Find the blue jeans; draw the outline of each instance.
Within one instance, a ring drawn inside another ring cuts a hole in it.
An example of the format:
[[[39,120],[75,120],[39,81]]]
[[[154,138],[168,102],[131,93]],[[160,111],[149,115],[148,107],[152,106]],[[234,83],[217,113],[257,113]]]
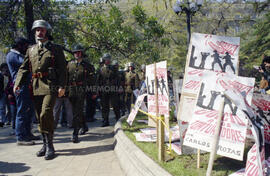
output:
[[[30,92],[28,86],[22,86],[19,91],[19,94],[15,95],[16,96],[17,110],[16,120],[15,127],[16,134],[17,140],[24,140],[28,139],[31,134],[31,126],[34,109],[33,108],[33,103],[30,96]]]
[[[5,123],[6,121],[6,97],[4,93],[1,93],[0,96],[0,122],[1,122]]]

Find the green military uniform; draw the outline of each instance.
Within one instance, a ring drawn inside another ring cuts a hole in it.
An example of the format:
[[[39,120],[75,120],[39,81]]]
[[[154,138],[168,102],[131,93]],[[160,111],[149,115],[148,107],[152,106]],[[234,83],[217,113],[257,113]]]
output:
[[[133,70],[129,70],[125,75],[125,100],[128,111],[128,113],[130,113],[131,103],[133,103],[135,102],[134,93],[133,95],[133,90],[138,89],[140,85],[140,80],[138,74],[136,74]],[[135,67],[133,66],[132,66],[133,68]],[[130,65],[129,67],[131,67]]]
[[[27,76],[32,73],[32,84],[34,99],[35,110],[39,125],[38,126],[41,133],[53,134],[54,130],[54,126],[53,109],[58,90],[59,87],[64,88],[66,85],[66,63],[64,54],[62,49],[59,45],[54,44],[49,41],[45,46],[39,46],[37,43],[28,49],[26,54],[25,59],[19,70],[14,87],[20,87],[27,82]]]
[[[112,106],[115,113],[116,119],[117,121],[120,117],[119,100],[119,93],[118,95],[120,81],[119,78],[120,78],[118,72],[113,71],[111,66],[106,64],[105,65],[101,67],[99,72],[98,73],[97,77],[97,81],[99,88],[99,95],[101,99],[102,114],[103,120],[103,126],[108,126],[109,124],[109,120],[110,102]]]
[[[120,85],[121,89],[119,89],[120,91],[119,90],[120,105],[120,111],[122,116],[125,115],[126,108],[125,107],[125,72],[121,70],[122,71],[118,71],[120,79]]]
[[[83,60],[79,63],[76,59],[75,61],[71,61],[69,62],[67,67],[68,73],[68,86],[69,84],[68,94],[70,101],[72,105],[73,113],[73,125],[74,129],[73,133],[73,137],[77,138],[79,130],[80,127],[84,129],[86,125],[86,121],[84,116],[83,113],[84,100],[86,95],[86,92],[91,91],[92,86],[95,84],[95,74],[93,69],[94,67],[90,64]]]

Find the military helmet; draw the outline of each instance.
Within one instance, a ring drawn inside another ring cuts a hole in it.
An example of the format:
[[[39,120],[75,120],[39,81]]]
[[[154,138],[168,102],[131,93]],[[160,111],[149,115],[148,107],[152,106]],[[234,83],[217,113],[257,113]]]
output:
[[[128,65],[128,67],[132,67],[135,68],[135,64],[133,62],[129,62]]]
[[[73,46],[72,51],[73,53],[79,51],[84,51],[84,48],[79,44],[77,44]]]
[[[115,66],[119,65],[117,60],[113,60],[111,65],[114,66]]]
[[[111,59],[111,55],[109,53],[105,53],[102,57],[103,60],[110,60]]]
[[[52,29],[51,25],[46,21],[44,20],[36,20],[33,22],[32,29],[33,30],[39,27],[46,28],[47,30],[51,30]]]

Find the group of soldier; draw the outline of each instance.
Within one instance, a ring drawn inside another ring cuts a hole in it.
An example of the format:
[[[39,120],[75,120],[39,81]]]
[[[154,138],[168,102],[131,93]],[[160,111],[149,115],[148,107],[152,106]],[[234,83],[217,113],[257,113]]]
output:
[[[38,123],[38,128],[42,136],[43,143],[42,147],[37,153],[38,157],[44,156],[46,160],[54,159],[55,153],[53,142],[53,138],[55,126],[53,111],[56,99],[66,95],[70,101],[72,106],[73,116],[72,124],[73,132],[71,139],[73,143],[79,142],[78,135],[80,129],[87,130],[86,118],[83,114],[83,105],[85,98],[94,100],[98,97],[100,98],[103,122],[102,127],[109,126],[109,118],[110,104],[113,108],[116,121],[124,114],[126,110],[130,112],[131,105],[135,100],[133,93],[134,90],[139,88],[142,80],[144,80],[145,66],[142,66],[140,74],[135,73],[135,66],[132,62],[127,64],[127,70],[120,71],[118,61],[112,59],[111,55],[107,53],[102,56],[99,63],[99,68],[95,69],[93,65],[86,61],[85,57],[84,48],[78,44],[72,48],[72,53],[75,58],[71,61],[67,62],[63,51],[63,47],[52,42],[51,31],[51,27],[49,23],[43,20],[36,20],[33,24],[32,29],[35,34],[36,43],[28,48],[25,54],[23,61],[13,77],[14,81],[14,92],[16,96],[16,101],[19,102],[19,97],[24,96],[20,99],[25,99],[24,92],[29,91],[29,84],[32,90],[32,98]],[[16,131],[17,143],[28,145],[33,144],[30,138],[20,137],[24,135]],[[23,120],[26,112],[22,112],[19,119]],[[21,110],[27,109],[27,104],[23,103]],[[20,126],[19,122],[16,128]]]

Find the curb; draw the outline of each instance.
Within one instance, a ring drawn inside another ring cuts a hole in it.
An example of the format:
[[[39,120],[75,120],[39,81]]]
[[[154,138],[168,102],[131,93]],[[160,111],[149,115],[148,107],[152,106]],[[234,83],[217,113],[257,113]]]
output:
[[[159,175],[166,176],[172,176],[172,175],[162,168],[155,162],[145,154],[125,135],[122,129],[122,120],[127,116],[123,116],[115,125],[114,130],[115,146],[114,151],[116,155],[119,160],[121,167],[123,171],[126,176],[161,176]]]

